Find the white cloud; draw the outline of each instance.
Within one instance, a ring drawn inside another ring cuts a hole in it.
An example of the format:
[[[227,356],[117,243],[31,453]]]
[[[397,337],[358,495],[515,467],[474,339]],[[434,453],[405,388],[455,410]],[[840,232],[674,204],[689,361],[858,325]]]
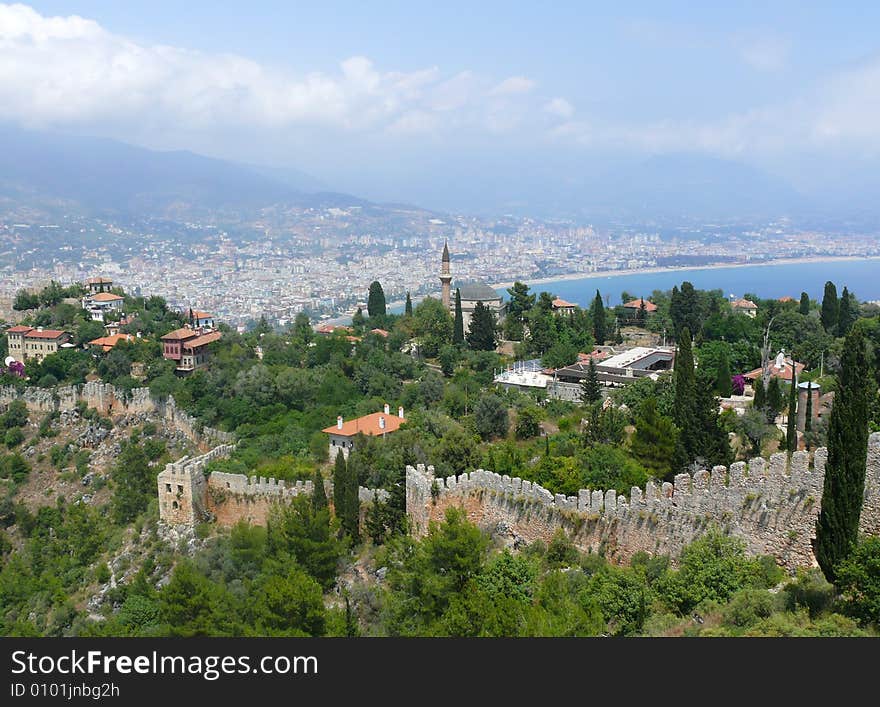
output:
[[[105,30],[98,23],[77,16],[47,17],[24,5],[0,5],[0,118],[13,119],[32,126],[91,127],[109,124],[141,130],[147,125],[155,132],[240,128],[253,129],[310,126],[355,132],[398,133],[433,132],[466,124],[482,130],[491,129],[497,107],[489,97],[525,95],[535,83],[517,75],[494,85],[491,79],[466,71],[444,75],[435,65],[409,72],[379,70],[367,56],[353,56],[342,61],[335,72],[298,73],[291,69],[271,67],[234,54],[209,54],[171,46],[143,44]]]
[[[574,115],[574,108],[565,98],[556,97],[544,105],[544,111],[552,115],[568,120]]]
[[[522,76],[514,76],[506,79],[495,86],[489,91],[489,95],[494,96],[516,95],[530,92],[536,85],[534,81]]]

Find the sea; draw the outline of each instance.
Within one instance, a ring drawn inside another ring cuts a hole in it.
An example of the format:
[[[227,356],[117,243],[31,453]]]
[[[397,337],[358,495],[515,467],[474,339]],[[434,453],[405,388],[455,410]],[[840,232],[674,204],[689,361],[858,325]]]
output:
[[[603,298],[613,306],[620,303],[622,293],[626,292],[635,297],[649,297],[654,290],[670,290],[688,280],[697,289],[720,289],[728,296],[742,297],[747,292],[766,299],[788,296],[798,299],[803,291],[813,299],[821,301],[826,281],[834,281],[839,295],[845,285],[860,301],[880,300],[880,259],[863,259],[819,262],[797,262],[713,268],[685,268],[659,272],[614,274],[578,279],[568,279],[532,284],[526,279],[522,280],[535,292],[547,291],[563,299],[587,308],[599,290]],[[505,287],[497,292],[508,298]]]

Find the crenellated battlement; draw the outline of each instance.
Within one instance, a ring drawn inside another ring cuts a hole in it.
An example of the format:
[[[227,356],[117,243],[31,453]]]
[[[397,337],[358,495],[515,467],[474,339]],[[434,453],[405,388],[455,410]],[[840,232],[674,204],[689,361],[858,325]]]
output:
[[[749,553],[774,555],[780,563],[790,568],[813,564],[812,541],[822,493],[827,450],[821,447],[811,455],[796,451],[789,460],[785,453],[773,454],[769,460],[759,458],[689,474],[678,474],[672,483],[648,483],[644,489],[633,487],[628,498],[613,490],[581,489],[575,497],[554,494],[534,482],[481,469],[455,477],[435,477],[433,467],[407,467],[407,509],[414,534],[426,534],[430,521],[441,520],[448,506],[464,507],[470,519],[482,526],[508,528],[517,539],[549,541],[558,528],[565,528],[582,551],[599,551],[625,559],[640,550],[677,556],[683,547],[712,525],[745,540]],[[866,533],[880,533],[880,433],[870,436],[863,512],[860,527]]]

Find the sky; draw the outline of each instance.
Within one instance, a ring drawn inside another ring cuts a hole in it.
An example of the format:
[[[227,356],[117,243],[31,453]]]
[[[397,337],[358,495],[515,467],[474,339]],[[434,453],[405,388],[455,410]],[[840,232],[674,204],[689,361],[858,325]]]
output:
[[[732,160],[763,169],[804,190],[835,189],[876,175],[880,153],[880,3],[742,2],[715,3],[467,2],[201,2],[82,1],[0,5],[0,120],[40,129],[105,136],[156,149],[183,149],[242,162],[300,169],[338,190],[385,201],[411,201],[436,208],[466,207],[481,199],[502,201],[516,185],[544,184],[549,191],[616,162],[684,152]]]

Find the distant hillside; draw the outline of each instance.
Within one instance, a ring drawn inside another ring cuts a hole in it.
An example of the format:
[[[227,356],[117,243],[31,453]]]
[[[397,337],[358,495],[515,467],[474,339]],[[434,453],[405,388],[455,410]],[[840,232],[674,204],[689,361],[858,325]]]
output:
[[[154,151],[107,139],[28,131],[8,126],[0,126],[0,200],[45,207],[56,201],[90,214],[173,215],[180,217],[214,211],[250,210],[278,203],[313,207],[366,205],[370,203],[349,195],[333,193],[317,180],[302,172],[251,167],[202,156],[186,151]]]

